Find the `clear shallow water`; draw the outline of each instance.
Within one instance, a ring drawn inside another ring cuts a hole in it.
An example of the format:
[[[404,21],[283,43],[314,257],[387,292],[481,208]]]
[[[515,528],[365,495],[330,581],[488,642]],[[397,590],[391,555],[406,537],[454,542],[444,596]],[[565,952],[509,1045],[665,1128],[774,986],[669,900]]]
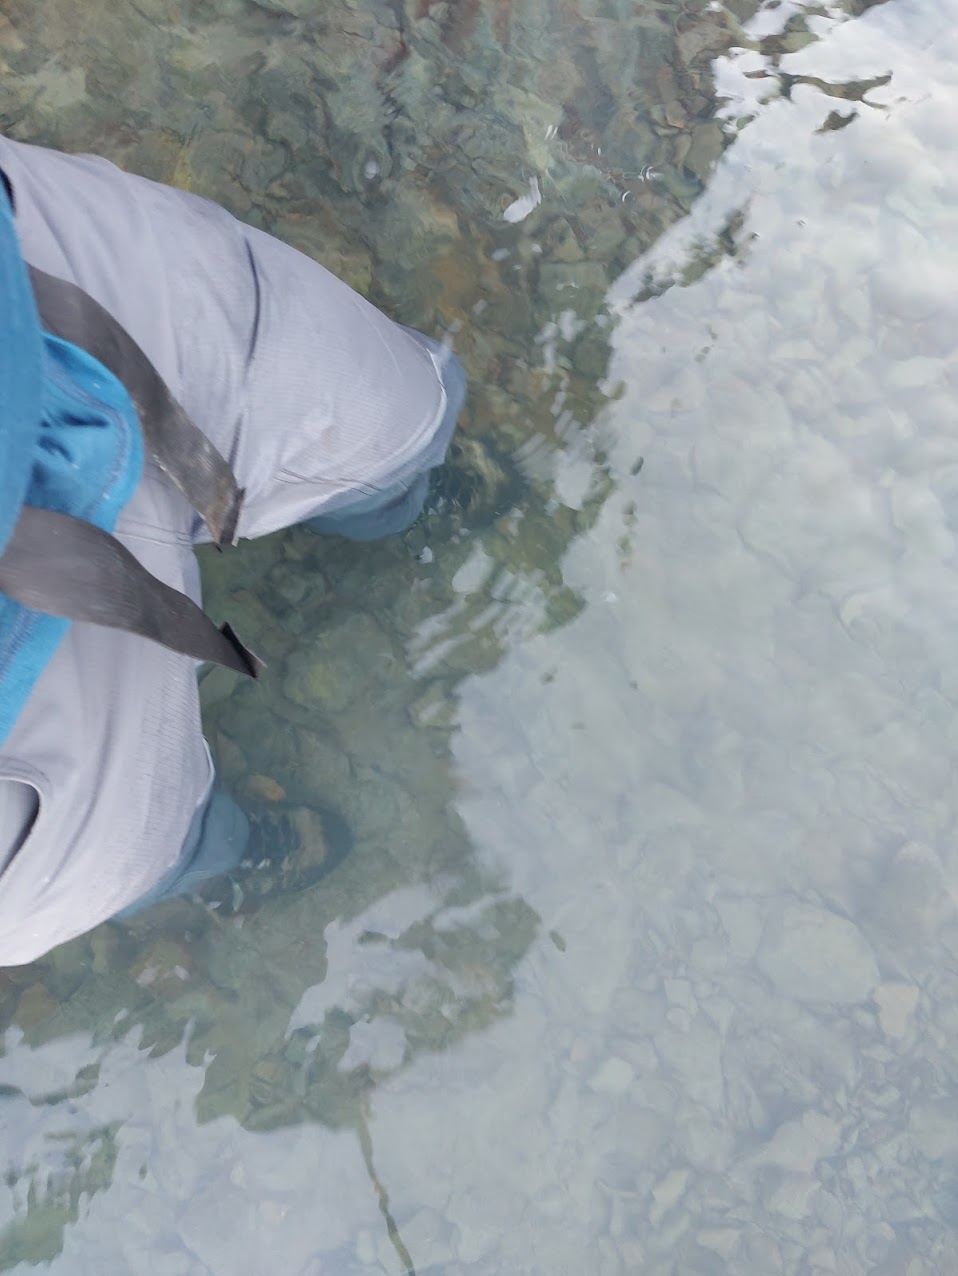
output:
[[[354,850],[318,887],[273,900],[239,926],[185,901],[68,946],[37,966],[0,976],[5,1183],[0,1192],[0,1268],[18,1272],[47,1261],[54,1273],[581,1273],[936,1276],[958,1271],[958,1186],[955,784],[956,250],[958,63],[954,5],[736,7],[519,4],[348,6],[169,3],[74,8],[51,0],[4,10],[0,122],[23,138],[101,150],[149,175],[190,185],[315,253],[401,319],[455,339],[474,388],[444,507],[405,538],[370,549],[323,543],[295,530],[206,565],[210,610],[233,617],[271,664],[264,686],[241,689],[216,673],[203,683],[209,733],[222,770],[251,807],[336,808],[353,828]]]

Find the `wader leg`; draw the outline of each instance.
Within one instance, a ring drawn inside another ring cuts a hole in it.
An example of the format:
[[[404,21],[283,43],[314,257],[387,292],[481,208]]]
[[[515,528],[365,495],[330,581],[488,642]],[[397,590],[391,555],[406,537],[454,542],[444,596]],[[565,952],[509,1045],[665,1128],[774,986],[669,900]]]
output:
[[[210,796],[194,817],[180,859],[168,875],[156,885],[151,892],[116,915],[120,920],[132,917],[160,900],[191,894],[205,881],[231,872],[239,865],[246,851],[250,830],[249,821],[218,777],[214,777]]]
[[[316,532],[339,535],[354,541],[369,541],[406,530],[422,512],[428,490],[428,469],[375,493],[357,497],[356,501],[337,510],[308,519],[304,524]],[[466,396],[466,378],[461,362],[451,353],[446,356],[443,370],[443,384],[447,399],[446,411],[430,445],[430,453],[441,458],[447,450]],[[436,343],[418,333],[413,333],[417,338],[434,350],[439,348]]]

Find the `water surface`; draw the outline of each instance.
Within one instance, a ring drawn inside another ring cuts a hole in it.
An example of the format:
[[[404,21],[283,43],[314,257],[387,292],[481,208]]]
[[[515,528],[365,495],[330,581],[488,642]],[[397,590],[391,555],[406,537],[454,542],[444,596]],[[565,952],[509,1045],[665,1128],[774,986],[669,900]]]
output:
[[[349,821],[354,849],[319,885],[234,920],[186,900],[68,945],[40,964],[0,975],[5,1182],[0,1190],[0,1270],[217,1276],[240,1272],[703,1276],[945,1276],[958,1270],[958,871],[956,790],[958,407],[958,11],[954,3],[622,3],[618,0],[318,3],[314,0],[141,0],[136,4],[11,0],[0,19],[0,124],[18,138],[105,153],[127,167],[208,195],[316,256],[396,317],[455,344],[473,385],[457,449],[431,514],[407,535],[371,548],[319,540],[297,529],[204,563],[210,611],[231,617],[271,666],[256,688],[213,673],[203,684],[208,734],[222,772],[249,808],[290,811],[307,831],[327,808]]]

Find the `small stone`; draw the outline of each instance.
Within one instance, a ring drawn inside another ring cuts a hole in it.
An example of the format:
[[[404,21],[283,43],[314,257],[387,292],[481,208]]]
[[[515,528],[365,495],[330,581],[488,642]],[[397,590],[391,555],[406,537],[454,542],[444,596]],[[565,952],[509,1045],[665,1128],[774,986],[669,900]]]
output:
[[[716,1253],[722,1258],[727,1260],[731,1257],[739,1241],[739,1232],[731,1228],[713,1228],[700,1231],[696,1237],[697,1243],[702,1247]]]
[[[92,955],[92,964],[94,972],[101,975],[107,974],[115,968],[120,958],[120,936],[115,928],[99,928],[90,936],[90,943]]]
[[[309,807],[302,806],[289,810],[286,815],[301,845],[307,850],[310,863],[322,864],[331,858],[331,848],[327,842],[327,828],[320,813]]]
[[[625,1060],[619,1057],[611,1057],[604,1062],[589,1081],[590,1088],[597,1093],[622,1094],[628,1090],[634,1079],[634,1071],[630,1064]]]
[[[266,1199],[260,1202],[259,1208],[260,1216],[268,1225],[274,1226],[282,1222],[289,1212],[290,1206],[284,1202]]]
[[[168,995],[178,993],[189,978],[193,959],[184,947],[170,940],[159,940],[148,948],[131,969],[131,976],[137,984]]]
[[[407,712],[414,725],[422,727],[434,727],[449,728],[455,724],[458,706],[456,700],[451,696],[447,687],[434,683],[427,686],[425,691],[407,706]]]
[[[278,1099],[283,1097],[282,1092],[283,1083],[289,1080],[287,1072],[280,1060],[268,1058],[257,1062],[250,1071],[249,1088],[251,1100],[258,1106],[265,1106],[276,1103]]]
[[[783,1215],[788,1218],[798,1220],[806,1217],[810,1211],[810,1199],[817,1187],[817,1181],[811,1174],[787,1173],[767,1198],[767,1208],[771,1213]]]
[[[0,49],[10,52],[20,52],[24,46],[24,42],[8,17],[0,13]]]
[[[616,1270],[630,1272],[643,1271],[647,1256],[645,1246],[634,1236],[621,1237],[617,1244],[620,1263]],[[607,1270],[614,1270],[611,1266]]]
[[[283,683],[284,694],[294,703],[309,708],[322,707],[331,712],[339,712],[347,707],[350,697],[350,689],[341,672],[323,650],[297,649],[289,658]]]
[[[701,181],[706,182],[726,146],[726,139],[720,124],[713,120],[699,125],[694,130],[691,146],[685,158],[685,168]]]
[[[785,341],[777,345],[772,355],[772,359],[810,363],[816,363],[820,358],[820,349],[806,338],[799,338]]]
[[[457,570],[451,581],[452,588],[457,594],[467,595],[479,592],[482,587],[495,569],[495,561],[483,548],[481,542],[477,540],[468,557]]]
[[[221,731],[216,731],[213,740],[213,752],[218,771],[222,772],[225,776],[233,780],[243,774],[246,769],[246,759],[240,747]]]
[[[580,1069],[589,1057],[591,1052],[588,1040],[582,1036],[577,1036],[572,1043],[569,1052],[569,1060],[573,1066]]]
[[[357,1236],[355,1250],[357,1258],[366,1268],[370,1267],[376,1258],[377,1237],[367,1228],[363,1228]]]
[[[555,259],[567,263],[571,263],[583,260],[583,252],[571,230],[559,242],[553,249],[551,256]]]
[[[29,1029],[46,1019],[58,1009],[59,1004],[43,983],[34,983],[24,990],[20,997],[17,1010],[16,1021],[22,1029]]]
[[[932,1161],[953,1160],[958,1153],[958,1115],[949,1101],[942,1099],[933,1099],[913,1107],[908,1121],[920,1155]]]
[[[449,1268],[455,1257],[450,1241],[451,1226],[434,1210],[427,1207],[421,1209],[410,1219],[402,1224],[400,1231],[404,1245],[416,1258],[417,1266]]]
[[[915,985],[889,983],[880,985],[873,992],[873,999],[878,1007],[879,1023],[886,1035],[893,1038],[901,1038],[907,1033],[911,1018],[919,1000],[919,989]]]
[[[839,1127],[835,1121],[819,1112],[809,1111],[804,1114],[800,1120],[791,1120],[780,1125],[758,1156],[759,1163],[777,1166],[785,1170],[800,1174],[809,1174],[821,1158],[833,1154],[838,1147],[840,1135]]]
[[[915,357],[894,362],[885,374],[885,381],[888,388],[894,390],[903,390],[912,389],[931,384],[938,380],[944,372],[946,365],[944,360],[925,356],[913,356]]]
[[[608,284],[605,268],[597,262],[584,261],[575,263],[549,263],[542,266],[539,279],[540,294],[555,310],[564,309],[572,310],[581,315],[594,314],[601,304]]]
[[[689,1176],[689,1170],[671,1170],[652,1188],[652,1194],[654,1205],[650,1212],[650,1216],[653,1222],[657,1224],[665,1214],[677,1204],[684,1194]]]
[[[750,898],[717,899],[716,905],[727,939],[728,947],[732,957],[740,961],[750,961],[754,956],[762,936],[763,924],[763,912],[758,902]]]
[[[268,577],[268,585],[289,605],[295,607],[300,605],[308,593],[312,594],[314,600],[325,592],[323,579],[315,572],[307,572],[300,568],[293,568],[286,562],[281,561],[272,568]]]
[[[908,843],[899,849],[885,869],[883,880],[876,884],[872,905],[875,917],[897,943],[905,942],[927,946],[944,921],[955,914],[942,864],[935,850],[926,844],[917,841]]]
[[[257,773],[250,776],[246,783],[246,789],[250,796],[269,802],[283,801],[287,795],[282,786],[274,779],[266,775]]]
[[[859,929],[850,921],[824,909],[803,904],[785,907],[779,924],[767,926],[757,957],[758,965],[781,994],[801,1000],[842,1004],[852,1004],[866,1000],[880,978],[874,955]]]
[[[808,30],[792,30],[782,36],[779,43],[783,54],[789,54],[796,53],[815,41],[818,37]]]
[[[664,981],[665,992],[670,1005],[681,1007],[687,1010],[694,1010],[694,1002],[691,991],[691,985],[688,980],[671,978]]]

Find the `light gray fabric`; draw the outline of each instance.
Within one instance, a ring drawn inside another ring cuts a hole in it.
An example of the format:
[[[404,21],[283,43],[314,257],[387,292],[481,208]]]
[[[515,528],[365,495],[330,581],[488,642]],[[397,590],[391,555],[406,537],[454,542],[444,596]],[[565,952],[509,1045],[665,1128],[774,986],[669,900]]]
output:
[[[379,491],[437,461],[429,451],[446,406],[438,356],[310,260],[198,198],[125,174],[101,158],[69,156],[0,139],[0,165],[12,184],[23,251],[30,264],[78,284],[110,310],[142,347],[186,410],[230,461],[247,494],[239,535],[256,537]],[[196,811],[210,788],[210,764],[201,733],[194,667],[182,657],[122,632],[74,624],[0,752],[0,779],[27,781],[39,794],[39,811],[27,839],[0,875],[0,966],[25,963],[115,914],[148,892],[175,864]],[[159,579],[199,599],[199,580],[192,545],[205,531],[195,513],[157,470],[148,470],[115,530],[118,537]],[[18,829],[7,827],[8,847]]]
[[[0,872],[20,847],[28,834],[37,814],[40,797],[31,785],[16,780],[0,779]]]

